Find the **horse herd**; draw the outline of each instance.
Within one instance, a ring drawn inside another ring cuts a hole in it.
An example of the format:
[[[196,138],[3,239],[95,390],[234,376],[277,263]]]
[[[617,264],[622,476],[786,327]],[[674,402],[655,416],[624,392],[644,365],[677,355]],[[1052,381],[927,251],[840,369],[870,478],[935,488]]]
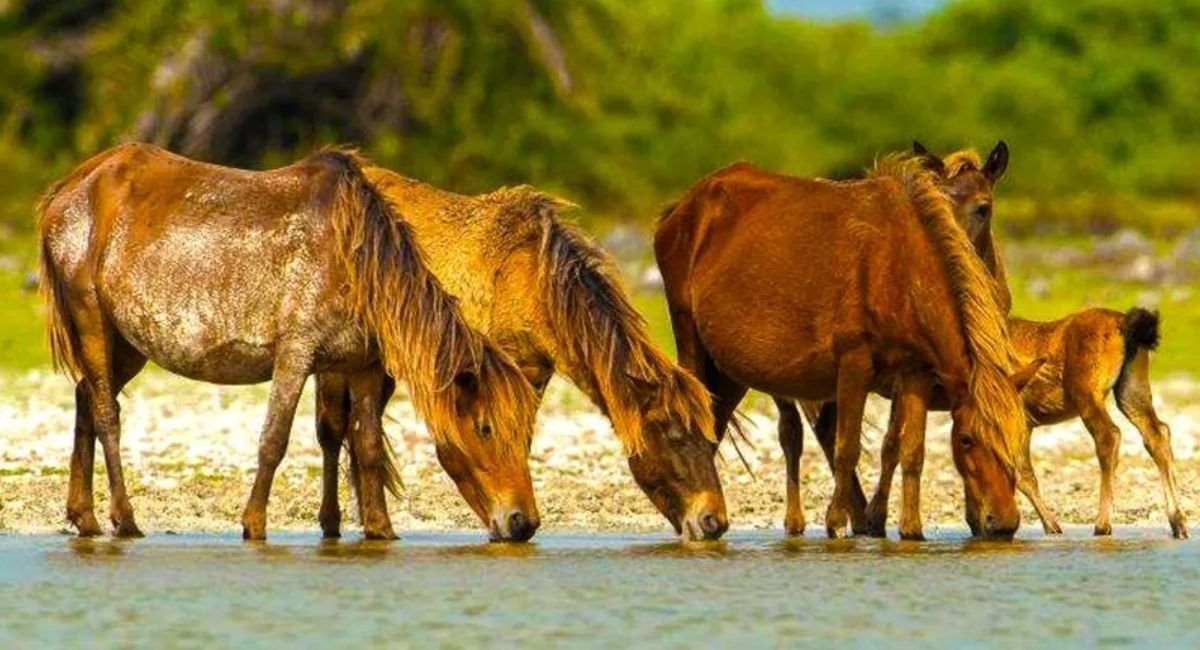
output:
[[[1109,534],[1119,431],[1104,408],[1108,392],[1141,433],[1161,475],[1169,524],[1176,538],[1188,536],[1177,494],[1169,430],[1152,409],[1148,363],[1159,338],[1157,313],[1090,309],[1047,324],[1007,317],[1011,303],[1002,258],[990,231],[994,187],[1008,165],[1008,148],[1001,141],[984,162],[970,150],[939,158],[922,147],[880,159],[864,179],[845,181],[795,179],[739,163],[709,174],[660,215],[654,242],[678,351],[676,364],[655,347],[604,253],[558,214],[569,205],[525,185],[473,197],[454,194],[370,165],[351,150],[329,149],[282,169],[256,173],[196,162],[147,144],[126,143],[94,156],[51,187],[38,206],[42,289],[53,361],[76,380],[76,420],[66,514],[81,536],[101,534],[92,499],[95,440],[104,448],[115,536],[140,536],[122,473],[118,393],[150,361],[178,375],[220,384],[272,383],[253,487],[241,520],[245,539],[264,539],[268,498],[305,381],[316,374],[317,431],[324,458],[319,522],[325,537],[340,536],[339,458],[345,447],[365,537],[394,539],[385,497],[399,481],[381,422],[385,406],[400,380],[432,435],[439,461],[495,540],[527,541],[540,525],[528,462],[536,410],[551,375],[561,372],[606,414],[627,452],[631,474],[654,505],[685,539],[716,539],[729,525],[714,456],[748,388],[772,395],[780,411],[779,436],[786,460],[786,534],[804,532],[799,475],[803,409],[834,472],[835,487],[825,519],[828,535],[885,534],[890,483],[898,464],[903,477],[900,536],[921,539],[920,488],[927,411],[950,410],[953,460],[963,479],[967,524],[977,536],[1010,538],[1019,526],[1016,491],[1030,498],[1048,533],[1061,530],[1041,498],[1028,452],[1032,427],[1079,417],[1095,440],[1102,475],[1097,534]],[[893,400],[879,486],[868,504],[857,476],[864,403],[871,391]]]

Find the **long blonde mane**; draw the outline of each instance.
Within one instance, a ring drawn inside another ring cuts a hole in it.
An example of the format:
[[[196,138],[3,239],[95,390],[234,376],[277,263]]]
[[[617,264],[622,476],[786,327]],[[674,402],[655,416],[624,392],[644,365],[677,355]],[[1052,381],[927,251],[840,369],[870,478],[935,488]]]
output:
[[[955,218],[950,201],[939,184],[936,174],[923,168],[920,159],[906,154],[893,154],[879,160],[869,175],[873,178],[891,178],[898,182],[908,195],[935,247],[942,255],[962,321],[964,337],[973,363],[968,385],[982,417],[995,426],[979,428],[978,435],[988,437],[1004,432],[1015,435],[1024,430],[1024,410],[1018,394],[1007,379],[1017,364],[1017,357],[1009,339],[1005,312],[999,303],[993,279]],[[1002,459],[1010,464],[1023,441],[1002,436],[989,442]]]
[[[598,404],[611,420],[615,432],[631,455],[639,453],[645,448],[644,427],[647,414],[674,419],[682,426],[713,440],[713,421],[709,395],[700,382],[676,365],[651,342],[645,321],[621,288],[612,260],[579,229],[559,218],[559,211],[570,205],[527,186],[496,191],[480,199],[496,201],[527,219],[537,219],[539,239],[538,285],[560,356],[558,363]],[[657,395],[658,403],[644,406],[647,395]]]
[[[331,213],[331,222],[335,237],[335,252],[345,272],[350,309],[378,344],[383,365],[389,374],[406,382],[414,404],[435,438],[459,444],[457,407],[452,391],[447,390],[463,370],[476,373],[481,398],[488,407],[497,436],[509,436],[502,447],[513,450],[527,447],[537,407],[534,392],[515,365],[463,319],[456,301],[429,271],[409,227],[361,173],[368,163],[352,151],[332,150],[317,155],[342,171]]]

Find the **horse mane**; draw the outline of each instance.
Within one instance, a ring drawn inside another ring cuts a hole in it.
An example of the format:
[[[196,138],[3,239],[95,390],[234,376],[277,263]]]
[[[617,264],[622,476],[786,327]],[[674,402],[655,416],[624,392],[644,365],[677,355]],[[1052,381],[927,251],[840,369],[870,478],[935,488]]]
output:
[[[1017,357],[1009,339],[1005,312],[1001,309],[994,281],[954,216],[949,199],[939,184],[936,173],[925,169],[920,159],[907,154],[893,154],[880,159],[870,173],[870,178],[889,178],[897,181],[907,194],[923,225],[943,260],[963,324],[963,334],[973,363],[969,380],[969,388],[983,417],[995,424],[1000,432],[1018,432],[1024,429],[1024,410],[1018,394],[1009,383],[1009,375],[1017,365]],[[990,441],[1003,460],[1010,464],[1022,441],[1004,439]],[[992,428],[984,427],[977,432],[981,437],[994,435]],[[1019,417],[1021,423],[1005,422]]]
[[[678,424],[712,438],[713,424],[710,399],[702,384],[656,348],[650,339],[645,321],[621,288],[613,262],[580,228],[559,218],[559,211],[571,205],[529,187],[501,189],[482,198],[503,202],[508,210],[519,212],[526,219],[536,219],[539,235],[538,286],[544,301],[551,331],[558,337],[557,347],[574,380],[581,383],[610,419],[628,454],[639,454],[645,446],[640,408],[646,385],[654,386],[661,402],[654,407],[682,421]]]
[[[945,175],[947,179],[952,179],[960,173],[968,171],[978,171],[982,170],[982,162],[978,153],[973,149],[964,149],[952,153],[946,156],[942,161],[945,168]]]
[[[457,403],[448,389],[464,370],[476,373],[479,393],[491,414],[496,435],[509,438],[502,447],[516,450],[527,444],[537,406],[533,391],[514,364],[464,321],[454,297],[447,293],[428,268],[408,224],[396,215],[392,206],[368,181],[361,170],[370,163],[351,149],[326,149],[309,160],[332,168],[339,174],[330,217],[335,240],[335,254],[345,273],[347,298],[351,311],[378,345],[382,364],[391,376],[405,379],[416,410],[425,419],[434,438],[460,444],[457,429]]]

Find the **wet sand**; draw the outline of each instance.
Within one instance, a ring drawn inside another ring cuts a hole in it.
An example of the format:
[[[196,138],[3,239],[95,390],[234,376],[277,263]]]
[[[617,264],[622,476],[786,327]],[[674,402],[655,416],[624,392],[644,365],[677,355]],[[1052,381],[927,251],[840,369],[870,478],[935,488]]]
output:
[[[217,387],[176,378],[158,370],[139,376],[122,397],[123,455],[138,522],[146,533],[236,531],[255,468],[258,434],[266,408],[267,387]],[[670,532],[667,524],[633,483],[620,446],[606,420],[573,388],[557,380],[548,390],[533,447],[532,469],[545,531]],[[67,379],[44,372],[5,375],[0,400],[0,531],[46,532],[66,529],[64,510],[74,417],[72,388]],[[394,443],[405,486],[402,498],[391,500],[390,509],[398,531],[476,529],[478,523],[438,465],[429,439],[408,403],[399,396],[390,405],[385,426]],[[744,402],[750,446],[741,447],[753,473],[745,469],[727,440],[720,467],[734,530],[780,528],[783,514],[783,463],[776,437],[774,408],[762,397]],[[1034,435],[1034,459],[1046,499],[1065,524],[1091,524],[1096,514],[1099,476],[1091,439],[1080,422],[1038,429]],[[269,512],[269,530],[317,531],[321,459],[315,437],[311,385],[300,405],[288,455],[278,472]],[[1200,383],[1181,377],[1156,380],[1156,406],[1173,431],[1182,501],[1186,513],[1193,516],[1200,480]],[[1135,429],[1113,408],[1114,419],[1122,429],[1122,453],[1116,484],[1114,524],[1166,527],[1159,479]],[[936,413],[930,423],[922,508],[928,533],[941,526],[962,527],[961,482],[948,455],[948,417]],[[806,434],[802,471],[808,526],[820,529],[831,485],[830,473],[810,432]],[[887,402],[873,398],[870,404],[860,471],[869,490],[875,483]],[[105,520],[108,491],[102,461],[96,471],[97,515]],[[343,484],[344,531],[354,533],[351,497]],[[1023,526],[1038,526],[1034,512],[1022,501]],[[900,497],[896,478],[890,523],[895,524]]]

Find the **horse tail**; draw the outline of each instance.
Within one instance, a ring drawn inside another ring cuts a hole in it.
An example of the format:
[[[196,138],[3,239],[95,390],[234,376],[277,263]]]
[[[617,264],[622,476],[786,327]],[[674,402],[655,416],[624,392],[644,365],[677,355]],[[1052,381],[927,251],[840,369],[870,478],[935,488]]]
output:
[[[46,334],[50,349],[53,369],[64,372],[74,380],[81,375],[78,334],[71,319],[67,299],[67,283],[51,260],[49,240],[47,230],[55,201],[65,190],[76,186],[87,178],[94,170],[125,146],[118,146],[100,153],[86,160],[61,179],[51,184],[37,202],[35,209],[39,242],[39,293],[46,308]]]
[[[1155,350],[1160,342],[1159,319],[1159,314],[1155,311],[1139,307],[1135,307],[1126,313],[1121,323],[1121,332],[1125,342],[1125,359],[1127,363],[1140,349]]]

